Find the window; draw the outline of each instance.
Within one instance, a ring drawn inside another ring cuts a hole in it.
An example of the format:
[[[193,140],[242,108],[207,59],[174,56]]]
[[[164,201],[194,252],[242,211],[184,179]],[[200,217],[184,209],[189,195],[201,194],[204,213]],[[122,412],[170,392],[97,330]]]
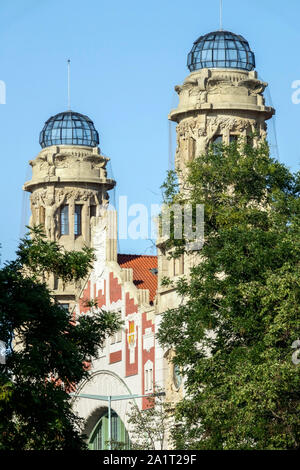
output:
[[[220,151],[221,150],[217,147],[223,143],[223,136],[221,135],[217,135],[213,138],[212,143],[214,147],[213,146],[213,151],[216,156]]]
[[[112,450],[129,450],[131,446],[130,443],[129,435],[122,421],[115,411],[111,410],[111,438]],[[89,450],[107,450],[109,446],[109,430],[108,413],[107,409],[98,422],[91,434],[89,441]]]
[[[75,205],[74,222],[74,232],[75,236],[80,236],[82,233],[82,205]]]
[[[176,389],[179,389],[181,385],[182,381],[182,379],[181,372],[179,366],[175,364],[173,367],[173,382]]]
[[[247,136],[246,141],[247,145],[253,147],[254,143],[253,138],[252,136]]]
[[[222,144],[223,142],[223,136],[221,135],[216,135],[213,139],[213,144]]]
[[[122,329],[120,328],[119,330],[112,335],[110,340],[110,344],[120,343],[122,340]],[[114,312],[119,316],[120,319],[121,317],[121,311],[116,311],[118,312]]]
[[[90,217],[96,217],[96,205],[91,205],[90,208]]]
[[[111,336],[111,344],[113,344],[118,343],[122,341],[122,331],[121,329],[115,333]]]
[[[69,312],[69,303],[61,303],[60,306],[65,310],[68,312]]]
[[[237,142],[238,140],[238,135],[230,135],[230,143]]]
[[[113,442],[118,442],[119,440],[119,419],[117,414],[116,413],[112,413],[111,420],[111,437]]]
[[[184,274],[184,254],[183,254],[178,258],[173,258],[173,275],[176,276]]]
[[[67,205],[63,205],[60,210],[60,235],[68,235],[69,233],[69,206]]]
[[[153,363],[149,360],[148,360],[145,365],[144,368],[144,392],[147,393],[152,393],[153,391]]]
[[[45,224],[45,208],[44,206],[40,206],[39,209],[39,223],[43,225]]]
[[[54,275],[54,290],[58,290],[59,286],[59,280],[58,276]]]

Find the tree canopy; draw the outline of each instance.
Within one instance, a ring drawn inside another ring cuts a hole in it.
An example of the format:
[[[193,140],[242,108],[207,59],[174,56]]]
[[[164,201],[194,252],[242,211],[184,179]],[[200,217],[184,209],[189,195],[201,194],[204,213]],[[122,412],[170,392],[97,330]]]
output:
[[[180,307],[164,313],[158,336],[162,345],[175,351],[175,361],[180,367],[185,380],[186,395],[176,408],[177,425],[173,433],[176,447],[183,449],[293,449],[299,448],[300,410],[299,392],[300,388],[299,366],[292,361],[292,343],[300,338],[300,173],[294,174],[284,165],[271,157],[267,143],[262,143],[256,148],[239,141],[228,146],[222,145],[215,146],[189,164],[186,177],[181,174],[181,191],[171,190],[175,174],[170,175],[165,185],[167,192],[166,199],[169,204],[178,203],[205,204],[205,241],[197,262],[188,276],[180,278],[175,287],[184,300]],[[171,239],[166,248],[175,247],[171,255],[175,256],[185,250],[184,240],[180,242]]]
[[[167,444],[170,432],[173,409],[173,405],[165,400],[165,392],[155,383],[155,393],[150,394],[147,398],[147,407],[142,410],[139,409],[136,403],[131,403],[130,410],[128,414],[128,421],[130,432],[131,449],[138,450],[164,450]]]

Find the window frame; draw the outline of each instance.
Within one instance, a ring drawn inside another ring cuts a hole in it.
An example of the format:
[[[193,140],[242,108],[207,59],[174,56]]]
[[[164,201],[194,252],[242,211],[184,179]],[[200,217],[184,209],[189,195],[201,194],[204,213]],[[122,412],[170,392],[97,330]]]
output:
[[[60,206],[60,236],[67,235],[69,235],[69,205],[67,204]]]
[[[75,204],[74,213],[74,233],[75,237],[78,237],[82,235],[82,213],[83,205],[81,204]]]

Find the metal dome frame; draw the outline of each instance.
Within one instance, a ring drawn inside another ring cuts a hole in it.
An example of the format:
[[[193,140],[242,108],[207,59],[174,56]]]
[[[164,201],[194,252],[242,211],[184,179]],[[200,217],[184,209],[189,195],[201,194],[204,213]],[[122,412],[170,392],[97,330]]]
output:
[[[77,145],[95,147],[99,145],[99,135],[92,121],[89,117],[70,110],[58,114],[49,118],[46,122],[40,134],[39,142],[42,148],[48,147],[52,145]]]
[[[252,71],[256,66],[254,53],[251,50],[248,41],[240,35],[238,35],[228,31],[219,30],[199,37],[195,42],[188,56],[187,65],[191,72],[205,68],[234,68]]]

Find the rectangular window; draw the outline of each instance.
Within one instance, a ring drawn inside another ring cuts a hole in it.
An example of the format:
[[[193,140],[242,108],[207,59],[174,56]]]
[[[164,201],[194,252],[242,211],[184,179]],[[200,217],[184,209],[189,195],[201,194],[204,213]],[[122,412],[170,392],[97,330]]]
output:
[[[74,224],[74,232],[75,236],[78,236],[82,234],[82,205],[75,205]]]
[[[54,276],[54,290],[58,290],[59,284],[59,279],[55,274]]]
[[[149,391],[153,391],[153,370],[151,369],[147,372],[149,372],[149,383],[148,381],[149,387]]]
[[[247,136],[246,141],[247,145],[251,146],[252,148],[254,143],[253,141],[253,137],[251,136]]]
[[[116,342],[121,342],[122,340],[122,330],[120,329],[116,334]]]
[[[213,143],[216,144],[222,144],[223,142],[223,136],[221,135],[216,135],[213,139]]]
[[[69,312],[69,303],[61,303],[60,306],[65,310],[68,312]]]
[[[221,135],[216,135],[213,139],[212,144],[215,146],[213,150],[215,155],[217,155],[220,151],[218,147],[218,145],[223,144],[223,136]]]
[[[111,337],[111,344],[120,343],[122,340],[122,332],[121,328],[118,332],[114,333]]]
[[[144,377],[144,389],[145,393],[153,392],[153,366],[150,360],[148,364],[147,362],[145,366]]]
[[[238,135],[230,135],[230,143],[237,142],[238,138]]]
[[[178,258],[174,258],[173,261],[173,275],[176,276],[184,274],[184,256],[183,254]]]
[[[60,210],[60,235],[68,235],[69,233],[69,206],[67,205],[63,205]]]
[[[119,440],[120,428],[120,420],[118,419],[118,415],[114,412],[112,412],[111,419],[111,434],[112,442],[113,440],[116,444]]]

